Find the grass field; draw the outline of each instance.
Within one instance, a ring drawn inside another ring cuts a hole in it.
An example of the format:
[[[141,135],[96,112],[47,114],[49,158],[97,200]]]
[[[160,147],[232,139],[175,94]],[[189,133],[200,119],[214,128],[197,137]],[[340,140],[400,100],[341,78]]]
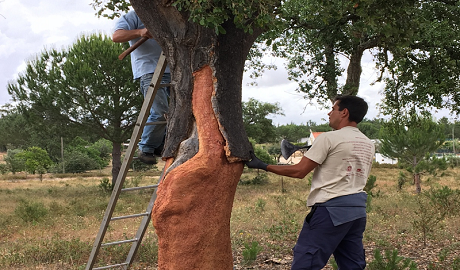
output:
[[[79,175],[46,175],[42,183],[32,175],[0,175],[0,269],[84,269],[110,196],[101,183],[103,179],[108,180],[110,176],[109,170]],[[433,190],[428,196],[414,194],[415,187],[409,181],[398,191],[399,168],[373,168],[372,173],[377,178],[368,216],[368,223],[364,238],[368,263],[374,261],[374,250],[398,250],[398,255],[413,260],[417,265],[417,269],[460,269],[460,208],[455,192],[460,186],[460,168],[449,169],[440,176],[423,176],[422,181],[423,191]],[[301,180],[277,176],[273,174],[259,175],[253,170],[245,170],[236,193],[231,222],[231,235],[236,269],[290,269],[291,249],[295,242],[305,216],[308,212],[305,202],[308,194],[310,175]],[[151,195],[150,192],[136,191],[121,195],[114,216],[144,212]],[[157,249],[155,231],[151,226],[146,234],[133,269],[155,269]],[[138,228],[140,220],[119,220],[111,223],[105,240],[119,240],[131,238]],[[102,249],[99,264],[123,262],[130,245],[123,245]],[[159,171],[151,171],[146,173],[129,173],[125,186],[140,186],[157,182]],[[435,219],[443,209],[449,211],[445,218]],[[441,210],[431,203],[430,198],[443,205]],[[251,252],[258,255],[255,260],[251,260]],[[324,269],[334,269],[330,264]]]

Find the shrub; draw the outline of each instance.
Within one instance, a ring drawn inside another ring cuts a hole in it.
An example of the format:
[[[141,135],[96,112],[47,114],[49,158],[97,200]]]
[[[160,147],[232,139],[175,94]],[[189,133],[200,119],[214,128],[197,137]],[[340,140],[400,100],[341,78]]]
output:
[[[8,165],[6,164],[0,164],[0,174],[5,175],[9,170]]]
[[[101,180],[99,186],[98,184],[99,190],[100,190],[104,193],[111,193],[113,189],[113,186],[111,182],[108,178],[107,179],[106,177]]]
[[[240,179],[240,184],[245,185],[263,185],[268,183],[268,177],[267,173],[258,173],[254,178],[247,180]]]
[[[73,152],[68,152],[66,155],[67,157],[64,163],[65,172],[68,173],[81,173],[90,170],[99,169],[99,164],[85,153],[84,152],[72,151]],[[62,165],[60,165],[56,167],[58,171],[62,169]]]
[[[15,174],[16,172],[20,172],[25,170],[25,160],[16,156],[17,154],[22,152],[24,150],[16,149],[10,149],[7,152],[7,154],[4,158],[4,159],[12,173]]]
[[[382,255],[379,249],[376,249],[374,253],[374,260],[368,266],[367,270],[405,270],[403,269],[415,270],[417,269],[416,264],[411,259],[402,257],[398,255],[398,249],[391,250],[393,251],[387,250],[385,252],[385,256]]]
[[[256,260],[258,254],[262,249],[256,241],[252,241],[254,242],[244,244],[243,257],[245,263],[248,264]]]
[[[15,212],[16,215],[26,222],[38,222],[42,220],[48,213],[48,209],[45,207],[43,203],[37,202],[31,202],[21,199],[18,206],[16,207]]]

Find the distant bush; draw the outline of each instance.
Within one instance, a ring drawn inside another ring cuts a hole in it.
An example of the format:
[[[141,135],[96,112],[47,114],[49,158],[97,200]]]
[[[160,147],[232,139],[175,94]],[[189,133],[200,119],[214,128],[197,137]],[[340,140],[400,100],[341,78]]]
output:
[[[20,158],[17,158],[16,155],[24,151],[20,149],[10,149],[7,152],[7,154],[4,158],[4,159],[12,173],[15,174],[16,172],[20,172],[25,170],[25,160]]]
[[[5,174],[9,171],[8,165],[6,164],[0,164],[0,174],[4,175]]]
[[[28,222],[38,222],[42,220],[48,213],[48,209],[45,207],[43,203],[37,202],[31,202],[22,199],[19,203],[15,210],[15,214],[23,220],[23,221]]]
[[[259,173],[253,178],[248,180],[244,179],[242,179],[240,180],[240,184],[245,185],[263,185],[268,183],[268,177],[267,173]]]

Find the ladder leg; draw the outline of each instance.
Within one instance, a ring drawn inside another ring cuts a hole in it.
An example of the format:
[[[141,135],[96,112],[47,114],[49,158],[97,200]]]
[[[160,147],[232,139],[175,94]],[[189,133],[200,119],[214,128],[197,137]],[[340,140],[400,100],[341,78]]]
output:
[[[136,234],[136,238],[139,239],[138,241],[133,243],[127,257],[126,262],[128,266],[132,264],[135,256],[141,243],[149,224],[150,223],[152,210],[157,196],[157,189],[156,187],[148,205],[147,210],[148,215],[143,217],[143,218]],[[164,175],[165,171],[165,167],[159,179],[158,184],[159,184]]]
[[[167,65],[165,55],[162,54],[159,60],[152,79],[153,85],[151,85],[146,95],[139,115],[132,134],[129,145],[114,187],[99,230],[94,243],[85,269],[89,270],[93,269],[94,265],[111,218],[120,194],[124,182],[129,169],[128,165],[132,162],[134,154],[136,150],[137,144],[141,136],[143,128],[146,122],[155,96],[160,86],[162,77]],[[137,248],[133,253],[131,260],[135,255]],[[149,224],[147,220],[145,227]],[[156,188],[154,197],[156,198]]]

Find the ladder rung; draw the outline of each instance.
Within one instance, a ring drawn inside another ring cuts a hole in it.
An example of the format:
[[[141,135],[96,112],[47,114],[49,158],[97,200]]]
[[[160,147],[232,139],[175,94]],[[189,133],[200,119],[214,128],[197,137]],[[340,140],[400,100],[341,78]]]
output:
[[[149,213],[148,212],[144,212],[146,213],[134,214],[130,215],[122,216],[111,218],[111,221],[119,220],[123,219],[132,218],[140,217],[149,215]]]
[[[148,122],[144,124],[146,125],[154,125],[165,124],[168,122],[166,121],[158,121],[154,122]]]
[[[139,240],[136,238],[132,239],[124,240],[120,241],[110,242],[101,244],[101,246],[107,246],[121,244],[135,242]]]
[[[154,184],[156,185],[143,186],[139,187],[126,188],[121,190],[122,192],[127,191],[140,190],[145,189],[154,188],[158,187],[158,184]]]
[[[128,265],[128,263],[119,263],[121,264],[117,264],[105,266],[101,267],[93,268],[91,269],[95,270],[108,269],[117,267],[124,266]]]

